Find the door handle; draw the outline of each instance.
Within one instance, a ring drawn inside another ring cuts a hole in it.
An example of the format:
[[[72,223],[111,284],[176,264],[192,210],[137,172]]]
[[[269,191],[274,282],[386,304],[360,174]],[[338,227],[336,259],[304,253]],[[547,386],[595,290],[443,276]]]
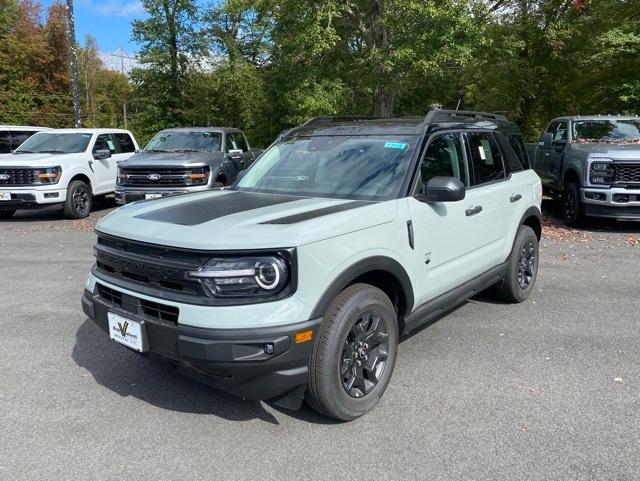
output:
[[[522,196],[521,194],[512,194],[510,197],[510,202],[512,202],[513,203],[518,201],[521,200]]]
[[[471,216],[475,215],[479,213],[483,210],[482,206],[476,206],[465,210],[466,217],[467,216]]]

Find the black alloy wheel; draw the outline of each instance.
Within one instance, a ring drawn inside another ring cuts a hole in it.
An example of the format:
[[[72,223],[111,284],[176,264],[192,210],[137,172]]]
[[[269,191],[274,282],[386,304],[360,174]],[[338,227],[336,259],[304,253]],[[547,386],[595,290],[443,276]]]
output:
[[[92,194],[89,186],[86,183],[76,180],[71,182],[67,190],[67,198],[64,209],[65,215],[67,218],[78,219],[87,217],[90,213],[92,209]]]
[[[536,250],[533,242],[529,240],[521,247],[518,263],[518,284],[522,290],[527,290],[531,284],[535,274],[537,265]]]
[[[538,238],[534,230],[529,225],[522,225],[519,229],[513,244],[512,250],[507,260],[503,281],[497,290],[498,295],[504,300],[508,302],[519,303],[527,299],[533,291],[538,272],[539,262],[539,245]]]
[[[345,340],[342,355],[342,362],[340,368],[340,373],[343,387],[350,396],[357,398],[366,395],[377,385],[384,372],[389,351],[389,338],[385,322],[381,320],[380,314],[372,311],[367,311],[358,318],[351,328]]]
[[[566,225],[570,227],[576,227],[580,225],[582,221],[582,204],[580,198],[580,193],[579,188],[575,183],[571,182],[566,185],[566,186],[562,196],[562,210],[563,220]]]

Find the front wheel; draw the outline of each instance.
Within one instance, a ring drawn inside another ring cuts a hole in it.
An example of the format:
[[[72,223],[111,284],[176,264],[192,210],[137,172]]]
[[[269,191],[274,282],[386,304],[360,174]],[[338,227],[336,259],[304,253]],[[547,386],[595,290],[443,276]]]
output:
[[[92,194],[89,186],[85,183],[79,180],[74,180],[69,185],[67,189],[67,196],[64,208],[65,217],[73,219],[79,219],[87,217],[91,211],[92,207]]]
[[[396,358],[399,333],[396,311],[388,296],[378,288],[365,284],[354,284],[340,293],[333,302],[326,314],[320,327],[310,360],[307,399],[310,405],[321,414],[342,421],[354,420],[371,410],[382,396],[391,378]]]
[[[522,225],[519,230],[510,255],[507,261],[507,270],[504,282],[497,293],[507,302],[520,303],[527,299],[532,293],[537,276],[539,260],[539,245],[537,236],[530,226]]]
[[[562,211],[564,223],[570,227],[577,227],[581,225],[583,220],[583,209],[578,185],[573,182],[569,182],[566,186],[562,196]]]

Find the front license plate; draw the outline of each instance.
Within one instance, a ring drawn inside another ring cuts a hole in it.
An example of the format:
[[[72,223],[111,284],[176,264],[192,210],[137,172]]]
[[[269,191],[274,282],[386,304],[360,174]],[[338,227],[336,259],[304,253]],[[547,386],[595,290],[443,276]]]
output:
[[[11,193],[9,192],[0,192],[0,201],[10,201],[11,199]]]
[[[144,348],[143,335],[143,325],[139,322],[125,318],[116,314],[109,312],[108,316],[109,332],[110,338],[119,343],[138,351],[143,352]]]
[[[162,194],[154,193],[152,194],[146,194],[145,197],[146,200],[154,199],[162,197]]]

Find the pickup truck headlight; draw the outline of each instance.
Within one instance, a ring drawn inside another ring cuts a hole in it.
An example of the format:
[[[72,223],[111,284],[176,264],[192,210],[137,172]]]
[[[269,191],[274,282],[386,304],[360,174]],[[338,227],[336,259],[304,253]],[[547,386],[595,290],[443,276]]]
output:
[[[593,162],[590,164],[589,179],[591,184],[596,185],[609,185],[615,181],[615,168],[612,162]]]
[[[234,299],[243,298],[248,301],[259,302],[283,297],[291,290],[292,282],[292,271],[290,261],[281,255],[256,255],[258,256],[226,257],[216,257],[209,260],[198,270],[189,272],[189,276],[199,280],[205,292],[209,297],[216,298]]]
[[[62,173],[61,167],[57,166],[56,167],[33,169],[33,184],[54,184],[58,183]]]
[[[118,168],[117,172],[116,183],[118,185],[123,185],[125,180],[126,180],[126,175],[123,173],[121,168]]]
[[[194,168],[187,172],[187,185],[205,185],[208,183],[210,174],[210,167],[201,167],[199,168]]]

